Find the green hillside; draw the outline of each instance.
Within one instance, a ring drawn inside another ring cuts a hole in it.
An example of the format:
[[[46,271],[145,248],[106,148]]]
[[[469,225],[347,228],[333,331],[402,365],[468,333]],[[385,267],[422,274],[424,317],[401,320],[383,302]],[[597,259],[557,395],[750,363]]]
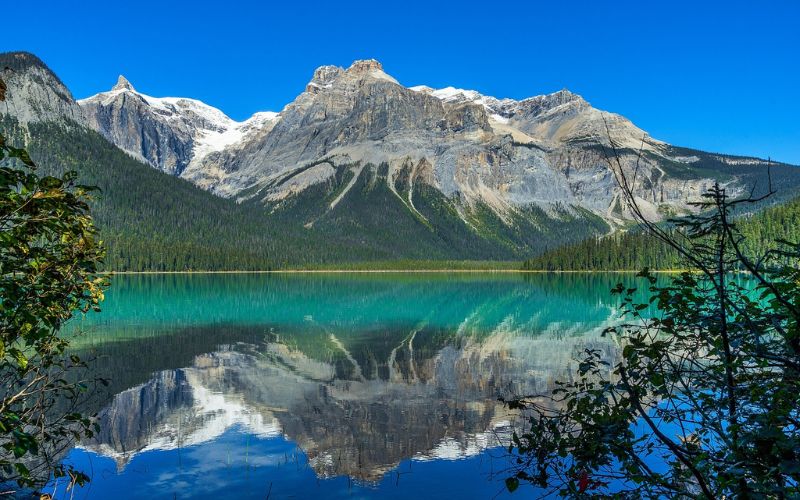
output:
[[[257,196],[244,204],[217,197],[181,179],[160,172],[130,157],[96,133],[74,124],[32,123],[25,130],[7,115],[0,122],[1,132],[19,145],[25,145],[43,174],[55,174],[74,169],[79,172],[79,182],[101,188],[92,202],[93,213],[108,249],[106,269],[120,271],[252,270],[308,267],[350,266],[360,262],[416,261],[457,260],[513,260],[608,230],[606,224],[596,215],[566,211],[555,220],[536,210],[514,213],[506,223],[485,206],[462,207],[463,221],[456,209],[456,202],[433,189],[414,187],[414,211],[390,190],[386,182],[386,166],[367,165],[334,210],[329,205],[354,175],[342,166],[334,180],[310,189],[282,204],[265,203]],[[407,198],[409,185],[399,178],[396,185],[399,195]]]
[[[273,222],[283,227],[302,227],[322,241],[342,241],[344,246],[358,247],[366,260],[521,260],[523,256],[579,240],[589,235],[605,233],[609,228],[601,218],[585,211],[564,210],[554,216],[534,208],[509,214],[509,220],[504,221],[485,205],[464,206],[424,183],[414,185],[410,203],[408,172],[403,170],[394,180],[394,192],[389,186],[387,165],[368,165],[354,174],[348,166],[336,166],[337,174],[327,182],[316,185],[280,203],[268,204]],[[331,204],[342,193],[346,193],[332,209]]]
[[[682,266],[681,261],[675,251],[657,239],[641,232],[616,233],[606,238],[593,238],[543,253],[524,262],[523,268],[527,270],[585,270],[592,271],[615,270],[639,270],[645,267],[664,270],[677,269]],[[759,212],[742,215],[737,218],[736,226],[745,238],[745,247],[750,255],[761,255],[767,248],[774,248],[779,240],[794,242],[800,242],[800,198],[795,198],[785,203],[769,207]]]

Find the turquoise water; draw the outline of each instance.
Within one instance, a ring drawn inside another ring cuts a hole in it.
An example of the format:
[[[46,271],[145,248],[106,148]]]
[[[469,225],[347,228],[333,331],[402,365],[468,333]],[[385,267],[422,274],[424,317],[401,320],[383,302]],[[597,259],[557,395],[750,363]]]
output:
[[[87,411],[99,413],[101,433],[71,450],[65,459],[93,475],[91,485],[70,493],[54,482],[47,487],[59,498],[399,498],[490,498],[504,495],[503,479],[510,462],[504,451],[509,433],[519,424],[517,415],[498,402],[498,398],[549,391],[556,380],[569,377],[571,360],[587,347],[600,348],[610,360],[617,355],[615,340],[601,337],[602,328],[619,319],[615,300],[608,291],[619,281],[633,283],[631,275],[597,274],[380,274],[117,275],[101,312],[73,321],[76,350],[91,361],[96,374],[110,378],[111,385],[94,396]]]

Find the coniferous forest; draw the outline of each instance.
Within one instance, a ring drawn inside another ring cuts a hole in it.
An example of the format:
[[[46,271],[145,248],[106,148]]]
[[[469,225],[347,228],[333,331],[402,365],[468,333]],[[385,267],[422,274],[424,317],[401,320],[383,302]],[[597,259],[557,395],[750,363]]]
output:
[[[47,123],[30,123],[28,135],[11,119],[5,116],[2,126],[18,142],[27,135],[27,145],[43,174],[58,174],[77,169],[80,182],[99,187],[93,194],[92,211],[107,249],[104,269],[117,271],[266,270],[293,268],[393,268],[398,261],[407,269],[518,267],[523,255],[535,255],[522,263],[524,270],[563,271],[600,271],[680,268],[680,261],[673,250],[641,231],[633,230],[575,241],[575,234],[598,234],[607,230],[603,222],[590,219],[563,220],[548,228],[542,216],[542,227],[534,227],[523,218],[510,227],[493,218],[490,210],[475,209],[472,224],[482,235],[478,239],[462,230],[447,201],[434,192],[422,192],[419,201],[421,213],[439,211],[432,219],[446,222],[437,226],[422,223],[406,212],[391,213],[392,225],[387,226],[383,216],[364,228],[365,217],[357,220],[329,214],[323,224],[311,230],[292,218],[298,215],[313,216],[341,187],[322,187],[295,201],[293,207],[272,210],[258,201],[233,202],[205,192],[186,181],[147,167],[112,145],[97,133],[81,127]],[[800,241],[800,198],[737,217],[749,249],[755,254],[779,240]],[[385,207],[388,192],[375,191],[358,199]],[[356,213],[379,213],[367,205],[349,208]],[[364,177],[362,191],[377,184]],[[374,168],[371,175],[381,175],[381,168]],[[406,235],[402,238],[392,238],[389,233]]]
[[[522,269],[531,270],[568,271],[593,271],[640,270],[646,267],[659,270],[673,270],[681,268],[681,260],[676,252],[659,240],[641,231],[634,230],[600,238],[591,238],[578,243],[551,250],[525,261]],[[758,212],[740,215],[735,223],[745,240],[744,244],[750,255],[758,256],[768,249],[776,247],[776,242],[784,241],[795,242],[800,241],[800,197],[788,202],[773,206]]]
[[[361,196],[342,200],[345,215],[323,210],[348,178],[342,175],[337,184],[312,189],[288,206],[269,207],[257,198],[240,202],[215,196],[182,179],[161,172],[139,162],[111,144],[99,134],[75,124],[31,123],[26,131],[6,115],[1,125],[11,140],[28,149],[41,174],[56,175],[75,169],[79,183],[98,187],[91,200],[92,212],[107,250],[103,269],[115,271],[180,271],[263,270],[332,267],[375,267],[372,263],[401,262],[408,268],[442,268],[442,263],[460,261],[457,267],[509,267],[502,262],[496,266],[485,261],[519,262],[528,254],[576,241],[581,235],[605,232],[608,226],[598,217],[575,218],[565,213],[561,220],[552,220],[535,211],[507,226],[488,208],[477,206],[470,214],[470,229],[460,221],[449,200],[434,190],[419,190],[418,210],[437,223],[428,223],[406,209],[385,213],[394,194],[374,178],[385,175],[385,167],[364,168],[355,188]],[[311,229],[305,223],[309,216],[320,222]]]

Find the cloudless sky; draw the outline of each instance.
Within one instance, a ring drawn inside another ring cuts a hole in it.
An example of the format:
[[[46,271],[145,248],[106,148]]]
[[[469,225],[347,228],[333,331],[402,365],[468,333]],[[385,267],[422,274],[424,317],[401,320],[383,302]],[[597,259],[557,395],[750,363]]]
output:
[[[26,50],[37,54],[57,73],[78,99],[110,88],[123,73],[137,89],[149,95],[194,97],[217,107],[239,121],[260,110],[279,110],[301,93],[316,67],[328,63],[347,67],[354,59],[377,58],[386,71],[405,85],[456,86],[500,97],[522,98],[566,88],[580,94],[598,108],[623,114],[657,139],[710,151],[754,155],[800,164],[800,1],[572,1],[447,1],[359,2],[299,0],[276,3],[227,1],[65,1],[9,0],[0,7],[0,51]]]

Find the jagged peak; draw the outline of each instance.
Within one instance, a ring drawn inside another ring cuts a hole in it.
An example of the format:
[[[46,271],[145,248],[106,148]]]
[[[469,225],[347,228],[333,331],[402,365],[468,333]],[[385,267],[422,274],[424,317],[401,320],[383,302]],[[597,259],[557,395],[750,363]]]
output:
[[[364,60],[356,60],[351,65],[345,72],[345,73],[353,78],[361,79],[368,77],[374,79],[387,81],[399,85],[398,81],[384,72],[382,64],[378,61],[374,59],[368,59]]]
[[[123,75],[119,75],[117,82],[112,89],[112,91],[120,90],[124,90],[135,91],[134,87],[132,85]]]
[[[322,89],[331,87],[335,81],[344,74],[348,75],[352,78],[360,79],[368,76],[382,80],[398,83],[395,79],[385,73],[382,64],[378,61],[374,59],[367,59],[363,60],[356,60],[345,70],[340,67],[332,65],[326,65],[318,67],[315,71],[312,79],[306,87],[305,91],[311,93],[317,93]]]
[[[332,65],[325,65],[319,67],[315,70],[311,82],[308,84],[311,85],[323,87],[329,85],[339,76],[345,71],[340,67]]]
[[[550,95],[557,96],[565,101],[585,101],[585,99],[580,95],[571,91],[566,88],[562,88],[562,89]]]
[[[347,70],[347,72],[362,73],[373,71],[377,70],[383,72],[383,68],[382,64],[378,61],[374,59],[367,59],[363,60],[355,60]]]
[[[566,88],[562,89],[552,93],[535,96],[525,99],[521,102],[530,101],[534,101],[547,102],[553,105],[559,105],[571,102],[584,103],[589,104],[581,95],[572,92]]]

